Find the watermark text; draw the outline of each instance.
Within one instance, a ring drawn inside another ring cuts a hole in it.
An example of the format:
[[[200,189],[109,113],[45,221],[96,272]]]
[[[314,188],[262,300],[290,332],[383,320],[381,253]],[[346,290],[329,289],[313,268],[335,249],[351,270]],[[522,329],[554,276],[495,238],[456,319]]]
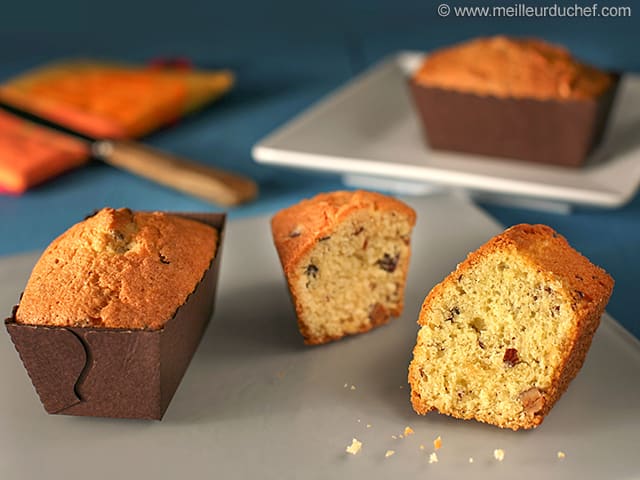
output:
[[[597,3],[586,5],[575,4],[571,5],[564,5],[552,4],[546,5],[522,3],[515,3],[508,5],[452,5],[448,3],[441,3],[437,8],[437,12],[440,17],[487,17],[510,18],[537,18],[541,17],[580,18],[632,17],[632,6],[614,5],[601,5]]]

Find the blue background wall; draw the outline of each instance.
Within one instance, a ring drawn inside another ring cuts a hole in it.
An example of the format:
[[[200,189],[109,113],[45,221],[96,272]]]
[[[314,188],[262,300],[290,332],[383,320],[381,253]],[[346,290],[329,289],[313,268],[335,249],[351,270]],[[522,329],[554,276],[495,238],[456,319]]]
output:
[[[623,71],[640,71],[640,1],[600,2],[604,5],[631,6],[631,18],[440,18],[435,10],[440,2],[375,0],[306,2],[286,0],[264,1],[135,1],[115,0],[99,2],[60,0],[55,1],[4,1],[0,14],[0,81],[43,62],[61,57],[84,56],[144,62],[158,56],[188,56],[199,67],[229,66],[239,75],[236,89],[222,101],[173,128],[154,134],[145,140],[167,150],[207,163],[251,174],[260,182],[261,196],[257,203],[231,210],[231,217],[270,212],[304,196],[341,186],[337,177],[270,168],[252,163],[250,147],[266,134],[385,55],[403,49],[427,50],[480,35],[503,33],[541,37],[568,46],[579,58],[604,68]],[[21,197],[0,197],[0,255],[44,247],[57,234],[95,208],[107,205],[146,209],[205,210],[212,206],[96,162],[37,188]],[[506,225],[525,221],[546,223],[563,232],[571,232],[573,244],[587,255],[598,260],[618,281],[609,311],[640,335],[640,306],[635,300],[640,279],[640,200],[637,196],[626,208],[614,211],[579,211],[569,216],[488,206],[488,210]],[[451,0],[450,5],[511,5],[517,2]],[[558,4],[591,6],[591,2],[571,1]],[[553,5],[548,1],[530,1],[530,5]]]

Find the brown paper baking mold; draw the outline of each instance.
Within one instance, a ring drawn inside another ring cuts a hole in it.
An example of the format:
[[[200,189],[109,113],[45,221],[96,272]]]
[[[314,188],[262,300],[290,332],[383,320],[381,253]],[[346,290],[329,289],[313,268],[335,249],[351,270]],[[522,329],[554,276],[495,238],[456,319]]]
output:
[[[594,100],[562,100],[512,99],[478,95],[422,85],[411,79],[408,86],[423,128],[424,135],[430,147],[436,150],[444,150],[521,160],[531,162],[576,167],[582,165],[589,154],[601,140],[613,104],[620,76],[614,74],[614,80],[610,88]]]
[[[161,330],[130,330],[83,327],[72,328],[22,325],[15,322],[16,306],[11,317],[5,320],[6,327],[46,411],[53,414],[125,418],[158,419],[162,418],[195,352],[213,313],[226,219],[225,214],[180,214],[216,228],[219,236],[216,254],[203,277],[181,307]]]

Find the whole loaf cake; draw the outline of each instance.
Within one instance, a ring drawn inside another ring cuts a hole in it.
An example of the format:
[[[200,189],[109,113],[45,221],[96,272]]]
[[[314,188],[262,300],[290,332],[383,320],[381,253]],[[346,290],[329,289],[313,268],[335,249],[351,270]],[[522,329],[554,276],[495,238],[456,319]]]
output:
[[[617,91],[619,76],[579,62],[565,48],[537,39],[497,36],[476,39],[430,52],[409,81],[416,111],[422,124],[425,139],[430,149],[472,154],[476,160],[515,160],[572,167],[581,167],[602,139]]]

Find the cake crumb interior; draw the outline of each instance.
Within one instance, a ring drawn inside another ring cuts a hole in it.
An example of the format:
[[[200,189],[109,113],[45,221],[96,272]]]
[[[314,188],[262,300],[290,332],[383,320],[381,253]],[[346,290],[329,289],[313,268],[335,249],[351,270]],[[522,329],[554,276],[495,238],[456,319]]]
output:
[[[564,344],[574,323],[571,301],[562,292],[562,283],[541,272],[515,251],[490,253],[478,261],[476,265],[447,286],[430,304],[430,308],[421,315],[426,322],[419,331],[412,369],[417,369],[413,376],[418,379],[413,392],[415,402],[446,413],[455,411],[455,416],[515,427],[540,411],[544,405],[544,392],[551,387],[553,378],[568,346]]]
[[[409,260],[411,223],[405,216],[390,211],[362,211],[353,214],[343,222],[330,234],[320,240],[300,264],[300,269],[294,278],[293,282],[307,335],[316,338],[334,338],[359,332],[371,326],[386,322],[390,316],[397,316],[402,308],[404,292],[404,274]]]

